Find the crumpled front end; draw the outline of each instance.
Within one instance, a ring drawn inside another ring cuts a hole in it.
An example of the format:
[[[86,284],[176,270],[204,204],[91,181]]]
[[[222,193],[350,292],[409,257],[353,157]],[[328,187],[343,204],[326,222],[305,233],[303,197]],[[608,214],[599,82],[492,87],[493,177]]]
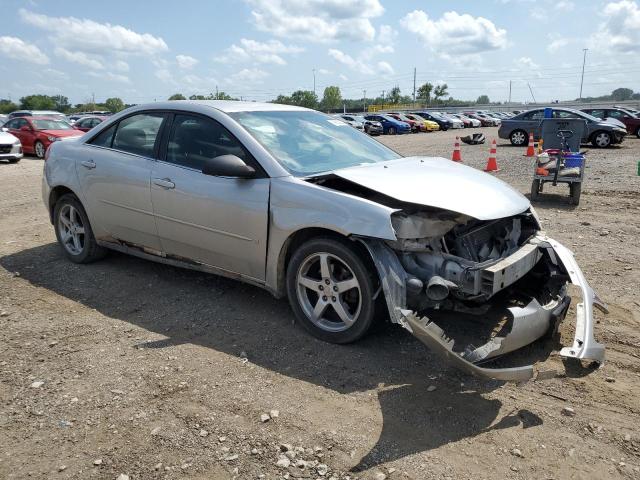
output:
[[[593,306],[606,312],[606,308],[591,289],[570,250],[541,232],[535,214],[529,210],[511,217],[482,221],[457,213],[435,209],[426,209],[412,212],[401,210],[392,215],[392,222],[397,238],[394,242],[361,238],[371,254],[379,274],[392,321],[403,326],[432,350],[462,370],[481,376],[508,381],[526,381],[537,376],[533,365],[499,369],[482,367],[483,363],[528,345],[554,330],[567,314],[571,300],[567,292],[567,284],[574,284],[581,290],[582,300],[576,307],[576,329],[573,344],[560,350],[562,356],[595,361],[601,364],[604,360],[604,346],[596,341],[593,334]]]

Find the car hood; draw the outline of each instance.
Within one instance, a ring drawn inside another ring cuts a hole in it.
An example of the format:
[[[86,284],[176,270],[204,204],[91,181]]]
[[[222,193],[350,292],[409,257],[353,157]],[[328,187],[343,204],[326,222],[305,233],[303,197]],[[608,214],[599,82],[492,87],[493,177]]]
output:
[[[85,133],[79,130],[74,129],[72,130],[41,130],[41,132],[47,135],[55,136],[56,137],[69,137],[80,136],[84,134]]]
[[[0,131],[0,144],[6,145],[7,144],[12,144],[19,140],[19,139],[10,133]]]
[[[402,159],[335,170],[332,173],[342,178],[400,201],[452,211],[483,220],[502,218],[521,213],[531,206],[528,199],[504,182],[476,169],[443,158],[429,157],[408,157]]]
[[[599,123],[607,123],[623,129],[627,129],[626,128],[625,124],[621,121],[620,120],[609,117],[602,122]]]

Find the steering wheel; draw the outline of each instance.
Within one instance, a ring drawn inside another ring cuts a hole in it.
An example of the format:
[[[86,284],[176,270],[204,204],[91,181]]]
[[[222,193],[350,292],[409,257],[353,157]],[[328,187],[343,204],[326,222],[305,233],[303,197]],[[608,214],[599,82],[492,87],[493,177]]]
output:
[[[567,139],[572,137],[573,135],[573,131],[569,130],[558,130],[556,134],[557,137],[559,138],[563,138]]]

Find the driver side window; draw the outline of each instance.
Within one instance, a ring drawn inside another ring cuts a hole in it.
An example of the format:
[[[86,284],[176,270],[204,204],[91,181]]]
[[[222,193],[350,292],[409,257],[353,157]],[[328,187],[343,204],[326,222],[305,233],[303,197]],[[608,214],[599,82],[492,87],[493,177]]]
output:
[[[224,126],[212,119],[194,115],[176,114],[172,126],[168,141],[166,157],[167,162],[201,171],[207,161],[216,157],[229,154],[234,155],[244,160],[248,164],[252,164],[249,155],[240,143]]]

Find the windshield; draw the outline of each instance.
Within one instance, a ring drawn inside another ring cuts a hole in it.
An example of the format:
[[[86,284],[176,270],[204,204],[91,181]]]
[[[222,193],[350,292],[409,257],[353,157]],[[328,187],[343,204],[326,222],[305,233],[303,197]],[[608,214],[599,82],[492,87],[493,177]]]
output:
[[[42,119],[40,120],[33,120],[32,122],[36,130],[69,130],[74,128],[70,124],[64,121],[49,119]]]
[[[381,162],[401,158],[400,155],[343,122],[320,113],[309,111],[261,111],[259,112],[237,112],[228,114],[245,128],[257,141],[265,147],[282,166],[295,176],[307,176],[322,172],[364,164]]]

